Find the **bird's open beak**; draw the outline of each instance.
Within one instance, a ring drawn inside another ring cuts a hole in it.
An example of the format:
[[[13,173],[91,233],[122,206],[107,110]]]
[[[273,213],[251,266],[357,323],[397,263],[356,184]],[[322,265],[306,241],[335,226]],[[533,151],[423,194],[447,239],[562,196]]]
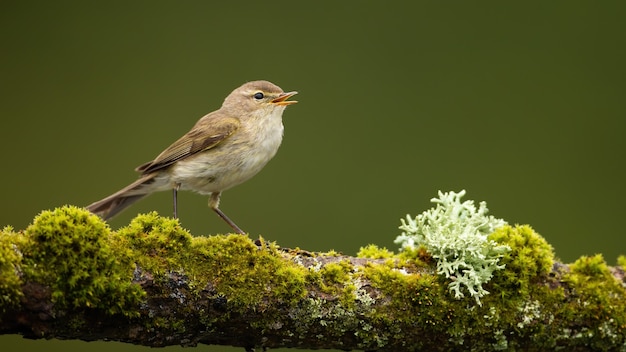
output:
[[[298,93],[294,91],[293,92],[289,92],[280,94],[279,96],[271,101],[271,103],[278,105],[289,105],[297,103],[297,101],[291,100],[286,100],[296,94]]]

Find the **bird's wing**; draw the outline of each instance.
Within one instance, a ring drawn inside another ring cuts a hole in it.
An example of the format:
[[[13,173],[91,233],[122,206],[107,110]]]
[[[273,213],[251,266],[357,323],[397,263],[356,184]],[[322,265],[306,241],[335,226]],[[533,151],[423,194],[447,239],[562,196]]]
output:
[[[240,124],[238,118],[219,116],[214,116],[208,115],[203,118],[187,133],[167,148],[158,156],[152,161],[139,166],[136,171],[146,174],[168,167],[177,161],[186,158],[199,152],[211,149],[230,136],[239,128]]]

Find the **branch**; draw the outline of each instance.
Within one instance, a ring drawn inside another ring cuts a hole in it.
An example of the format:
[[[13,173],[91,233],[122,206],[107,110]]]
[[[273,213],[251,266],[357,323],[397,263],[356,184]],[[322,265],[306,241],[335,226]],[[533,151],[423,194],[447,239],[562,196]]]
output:
[[[436,274],[436,261],[422,248],[397,254],[373,246],[363,247],[358,257],[284,249],[262,240],[255,242],[242,235],[191,237],[175,220],[159,217],[154,213],[138,216],[126,227],[114,232],[97,217],[79,208],[66,207],[40,214],[26,230],[19,232],[7,227],[0,232],[0,334],[19,334],[29,338],[47,338],[120,341],[148,346],[213,344],[239,346],[248,349],[281,347],[378,351],[521,350],[620,350],[626,346],[626,294],[624,276],[625,258],[620,259],[621,267],[608,267],[601,256],[583,257],[568,266],[554,261],[550,246],[528,226],[502,226],[490,238],[498,243],[510,246],[512,250],[501,258],[506,269],[496,271],[484,288],[488,293],[477,302],[473,297],[454,297],[449,286],[455,279]]]

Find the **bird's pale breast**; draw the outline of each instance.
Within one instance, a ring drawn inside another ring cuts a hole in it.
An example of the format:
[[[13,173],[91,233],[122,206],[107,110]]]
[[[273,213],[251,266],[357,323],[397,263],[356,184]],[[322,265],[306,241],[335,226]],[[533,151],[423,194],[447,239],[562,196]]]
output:
[[[203,194],[223,191],[246,181],[259,172],[276,153],[282,141],[283,130],[282,119],[282,112],[285,107],[276,107],[258,123],[252,123],[253,116],[249,121],[242,121],[242,126],[236,133],[213,148],[179,161],[170,168],[172,187],[180,183],[180,189],[193,191]]]

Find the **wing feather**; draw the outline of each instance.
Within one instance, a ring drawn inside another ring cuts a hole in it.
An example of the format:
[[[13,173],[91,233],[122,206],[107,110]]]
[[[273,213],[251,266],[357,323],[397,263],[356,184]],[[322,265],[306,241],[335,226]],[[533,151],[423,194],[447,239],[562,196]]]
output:
[[[199,152],[213,148],[221,142],[231,136],[239,127],[240,123],[237,118],[220,116],[214,113],[206,116],[199,120],[193,128],[182,137],[173,143],[152,161],[139,166],[136,171],[146,174],[163,169],[182,159],[186,158]]]

